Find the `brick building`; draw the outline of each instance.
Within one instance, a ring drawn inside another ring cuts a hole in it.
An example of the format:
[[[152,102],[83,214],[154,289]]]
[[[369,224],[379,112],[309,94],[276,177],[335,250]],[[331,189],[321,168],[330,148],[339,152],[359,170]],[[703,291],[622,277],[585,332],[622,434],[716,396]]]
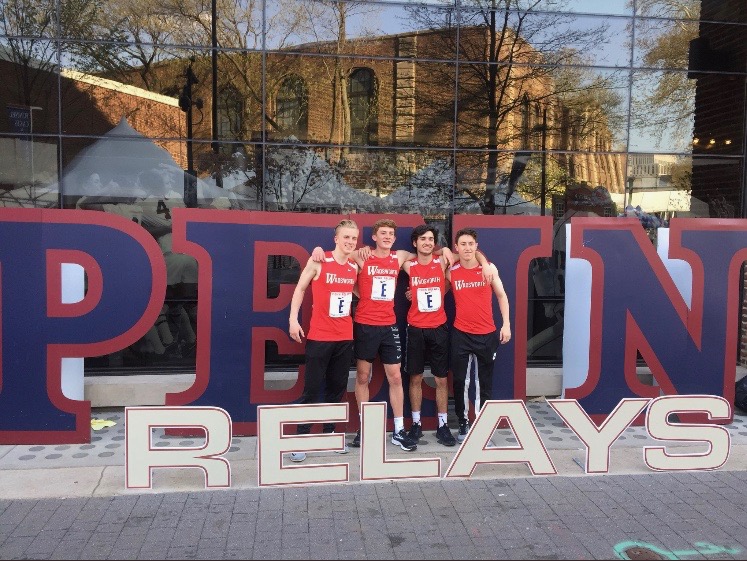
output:
[[[31,182],[32,171],[37,183],[54,183],[59,176],[58,166],[64,169],[84,147],[90,145],[98,137],[110,131],[124,117],[133,128],[165,148],[180,165],[185,164],[184,119],[176,99],[140,88],[73,70],[63,69],[59,74],[54,67],[41,64],[22,64],[15,60],[9,51],[3,49],[0,53],[0,75],[6,77],[5,85],[0,90],[0,107],[7,108],[0,116],[0,131],[6,133],[0,139],[5,154],[14,154],[13,158],[7,158],[0,173],[0,188],[7,190]],[[33,126],[21,131],[11,120],[14,109],[30,114]],[[32,141],[36,155],[35,170],[30,169],[28,154]],[[67,137],[61,143],[60,135]]]
[[[556,161],[576,183],[601,186],[612,192],[624,191],[624,160],[612,152],[612,134],[600,107],[570,107],[554,92],[550,73],[531,66],[539,56],[528,44],[523,48],[524,66],[512,66],[510,79],[504,81],[496,133],[491,139],[486,88],[480,77],[462,70],[457,83],[456,65],[452,63],[456,47],[452,28],[348,40],[343,44],[320,41],[266,54],[264,61],[256,52],[235,52],[219,54],[218,115],[217,132],[224,156],[237,150],[246,151],[256,172],[261,174],[261,141],[279,145],[291,139],[312,146],[325,160],[338,166],[346,183],[382,197],[406,183],[414,173],[441,157],[456,161],[458,185],[484,185],[488,154],[495,152],[499,174],[507,174],[516,150],[541,151],[539,127],[547,127],[546,149],[557,152]],[[209,110],[212,105],[210,57],[206,55],[189,62],[185,59],[162,63],[152,70],[161,91],[177,97],[184,88],[186,67],[190,66],[200,82],[192,87],[192,100],[201,100],[201,119],[194,127],[196,168],[203,174],[216,169],[208,140],[212,138],[213,126]],[[477,40],[487,32],[481,28],[462,28],[459,42]],[[144,87],[142,76],[132,73],[131,82]],[[455,127],[455,97],[458,114]],[[265,82],[262,87],[263,63]]]

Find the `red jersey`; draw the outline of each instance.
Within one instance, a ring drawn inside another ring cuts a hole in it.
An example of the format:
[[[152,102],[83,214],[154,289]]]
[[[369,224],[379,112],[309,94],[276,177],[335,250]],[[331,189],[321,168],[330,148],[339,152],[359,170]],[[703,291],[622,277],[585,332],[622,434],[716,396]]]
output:
[[[480,335],[488,334],[496,330],[492,309],[493,287],[484,281],[482,265],[469,269],[465,268],[459,263],[450,268],[451,288],[454,295],[456,307],[456,315],[454,323],[454,327],[465,333]]]
[[[351,314],[352,293],[357,277],[358,268],[354,262],[349,260],[341,265],[334,258],[331,252],[325,252],[325,259],[321,264],[321,271],[319,277],[311,282],[313,304],[308,339],[318,341],[345,341],[353,339],[353,328]]]
[[[396,324],[394,308],[394,298],[397,280],[400,268],[397,253],[393,251],[386,257],[377,257],[373,254],[363,263],[358,280],[360,299],[356,310],[355,321],[362,324],[384,326]]]
[[[440,258],[434,257],[431,262],[425,265],[419,263],[417,258],[411,261],[409,266],[410,286],[412,297],[411,305],[407,317],[408,325],[420,328],[436,328],[445,323],[447,319],[443,305],[443,297],[445,293],[445,279]]]

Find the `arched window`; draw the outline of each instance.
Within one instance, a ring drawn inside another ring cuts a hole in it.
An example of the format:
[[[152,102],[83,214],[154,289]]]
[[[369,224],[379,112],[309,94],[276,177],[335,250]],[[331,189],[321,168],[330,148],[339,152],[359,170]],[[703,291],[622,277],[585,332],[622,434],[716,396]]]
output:
[[[229,86],[225,88],[219,93],[218,100],[218,136],[220,140],[240,140],[242,135],[243,119],[243,101],[238,91],[234,88]]]
[[[350,140],[352,144],[369,145],[377,145],[377,134],[378,130],[376,96],[376,82],[374,72],[367,68],[358,68],[351,73],[348,86],[348,96],[350,108]]]
[[[282,135],[287,136],[292,135],[300,139],[305,139],[307,135],[308,123],[308,95],[306,85],[303,79],[297,76],[288,76],[282,82],[276,97],[276,121]]]

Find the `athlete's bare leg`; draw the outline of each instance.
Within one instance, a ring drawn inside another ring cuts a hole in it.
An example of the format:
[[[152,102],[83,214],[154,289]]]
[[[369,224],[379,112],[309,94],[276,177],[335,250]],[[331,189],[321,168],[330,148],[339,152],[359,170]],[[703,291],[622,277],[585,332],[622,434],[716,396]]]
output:
[[[448,387],[448,377],[434,377],[436,384],[436,395],[437,413],[447,413],[448,397],[449,388]]]
[[[401,366],[398,362],[397,364],[384,364],[384,368],[389,386],[390,405],[391,405],[394,417],[403,417],[403,408],[404,398],[401,374]]]
[[[410,375],[409,388],[409,392],[411,407],[412,411],[421,411],[422,401],[422,389],[423,373],[415,374]]]
[[[369,382],[371,373],[372,363],[359,359],[356,362],[356,371],[355,394],[359,412],[361,411],[361,404],[369,401]]]

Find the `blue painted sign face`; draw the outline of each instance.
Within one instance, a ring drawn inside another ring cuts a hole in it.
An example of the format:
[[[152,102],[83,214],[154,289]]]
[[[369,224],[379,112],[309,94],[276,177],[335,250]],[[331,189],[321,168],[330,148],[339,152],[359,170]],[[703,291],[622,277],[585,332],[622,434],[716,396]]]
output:
[[[165,295],[166,270],[159,246],[142,227],[124,218],[100,212],[69,210],[1,209],[0,232],[5,242],[0,250],[0,440],[1,444],[84,442],[89,439],[90,403],[65,399],[60,388],[60,360],[64,357],[96,356],[117,351],[138,340],[155,323]],[[582,385],[567,389],[566,397],[578,399],[591,415],[606,416],[624,397],[653,397],[651,386],[641,386],[633,376],[637,351],[645,357],[664,393],[721,395],[733,399],[740,263],[747,258],[747,220],[672,220],[672,253],[691,264],[693,272],[692,304],[688,309],[639,225],[622,219],[582,219],[574,222],[571,255],[589,261],[592,271],[589,373]],[[303,366],[296,384],[288,390],[269,390],[264,385],[265,341],[275,341],[280,354],[303,354],[303,346],[288,338],[288,314],[293,285],[281,285],[279,295],[270,298],[267,291],[267,256],[286,254],[305,264],[314,246],[331,247],[334,228],[343,216],[189,209],[173,209],[173,251],[192,255],[199,264],[198,334],[195,383],[184,392],[167,395],[166,404],[219,407],[231,414],[234,434],[256,434],[257,406],[292,403],[301,396]],[[468,226],[478,231],[480,250],[497,266],[509,299],[514,338],[500,349],[494,372],[493,399],[525,399],[526,393],[527,276],[531,259],[552,254],[552,223],[550,217],[487,216],[455,216],[452,230]],[[79,303],[63,304],[60,295],[60,263],[78,263],[86,270],[88,282],[86,297]],[[396,248],[409,249],[410,229],[424,221],[417,215],[386,215],[398,223]],[[370,387],[371,400],[385,399],[388,392],[380,365]],[[361,226],[361,244],[371,239],[370,227],[381,215],[350,215]],[[397,316],[404,323],[408,303],[404,297],[406,282],[401,277],[396,290]],[[435,395],[424,391],[424,420],[435,416]],[[307,329],[311,303],[307,298],[301,312],[301,324]],[[356,430],[356,414],[347,429]],[[494,302],[494,317],[501,318]]]
[[[737,319],[741,263],[747,258],[747,222],[743,220],[673,220],[670,229],[669,258],[685,261],[692,271],[692,295],[689,307],[638,222],[633,219],[583,219],[572,223],[571,256],[589,261],[591,268],[591,312],[588,374],[583,384],[566,390],[565,397],[578,400],[591,416],[600,419],[606,416],[621,397],[657,397],[661,391],[665,394],[699,394],[720,395],[733,402],[736,367]],[[658,386],[645,386],[636,378],[636,359],[639,352],[653,373]]]
[[[23,106],[7,105],[7,116],[12,132],[19,134],[31,134],[31,108]]]

